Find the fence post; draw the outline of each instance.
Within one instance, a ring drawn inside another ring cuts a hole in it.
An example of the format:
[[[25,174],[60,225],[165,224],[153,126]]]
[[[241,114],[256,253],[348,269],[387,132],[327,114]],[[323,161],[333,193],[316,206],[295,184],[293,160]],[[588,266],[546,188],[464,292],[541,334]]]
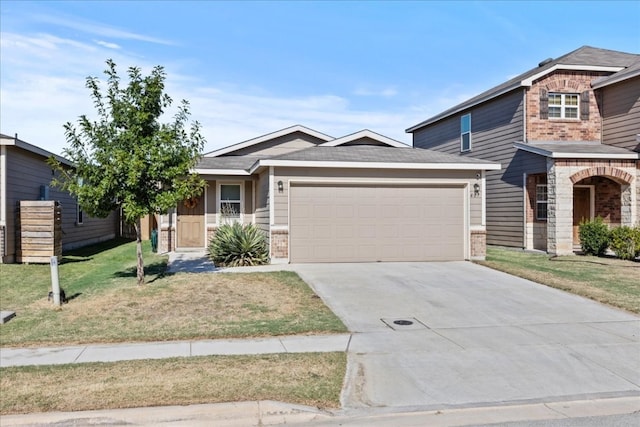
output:
[[[58,270],[58,263],[57,256],[50,256],[51,275],[52,289],[53,297],[53,301],[55,306],[61,306],[60,290]]]

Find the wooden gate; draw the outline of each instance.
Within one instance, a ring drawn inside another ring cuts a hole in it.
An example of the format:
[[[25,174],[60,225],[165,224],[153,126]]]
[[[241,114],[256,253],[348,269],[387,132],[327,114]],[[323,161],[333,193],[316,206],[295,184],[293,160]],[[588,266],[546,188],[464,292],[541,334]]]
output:
[[[58,201],[19,201],[18,206],[16,236],[16,261],[20,263],[49,263],[51,256],[62,257],[62,209]]]

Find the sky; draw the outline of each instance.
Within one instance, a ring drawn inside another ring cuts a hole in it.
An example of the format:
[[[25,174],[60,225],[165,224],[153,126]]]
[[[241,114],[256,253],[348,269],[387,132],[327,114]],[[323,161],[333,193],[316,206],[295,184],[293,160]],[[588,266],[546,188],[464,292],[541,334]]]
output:
[[[166,89],[176,107],[183,98],[190,102],[192,119],[201,122],[206,152],[299,124],[338,138],[366,128],[410,145],[412,139],[405,129],[534,67],[543,59],[558,57],[585,45],[640,54],[640,1],[259,1],[32,1],[0,0],[0,131],[60,155],[66,146],[63,124],[76,122],[80,114],[95,115],[85,80],[92,75],[104,81],[105,60],[113,59],[122,78],[130,66],[140,67],[146,75],[158,64],[167,72]],[[162,121],[171,122],[172,110]]]

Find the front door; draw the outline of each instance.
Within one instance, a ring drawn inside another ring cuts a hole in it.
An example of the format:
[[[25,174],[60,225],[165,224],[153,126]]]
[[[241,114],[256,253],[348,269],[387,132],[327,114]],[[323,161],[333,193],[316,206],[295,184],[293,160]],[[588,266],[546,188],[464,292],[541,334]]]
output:
[[[591,219],[591,188],[587,187],[574,187],[573,194],[573,241],[574,245],[580,245],[579,230],[579,226],[582,221],[589,220]]]
[[[184,201],[178,205],[177,214],[177,248],[202,248],[205,246],[204,241],[204,201],[203,197],[194,197]]]

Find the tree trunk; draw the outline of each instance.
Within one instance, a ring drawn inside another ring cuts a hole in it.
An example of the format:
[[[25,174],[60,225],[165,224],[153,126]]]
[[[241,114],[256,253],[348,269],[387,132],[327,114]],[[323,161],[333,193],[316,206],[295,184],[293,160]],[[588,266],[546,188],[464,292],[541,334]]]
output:
[[[141,218],[138,218],[135,223],[136,237],[137,259],[137,284],[140,286],[144,284],[144,266],[142,250],[141,227]]]

